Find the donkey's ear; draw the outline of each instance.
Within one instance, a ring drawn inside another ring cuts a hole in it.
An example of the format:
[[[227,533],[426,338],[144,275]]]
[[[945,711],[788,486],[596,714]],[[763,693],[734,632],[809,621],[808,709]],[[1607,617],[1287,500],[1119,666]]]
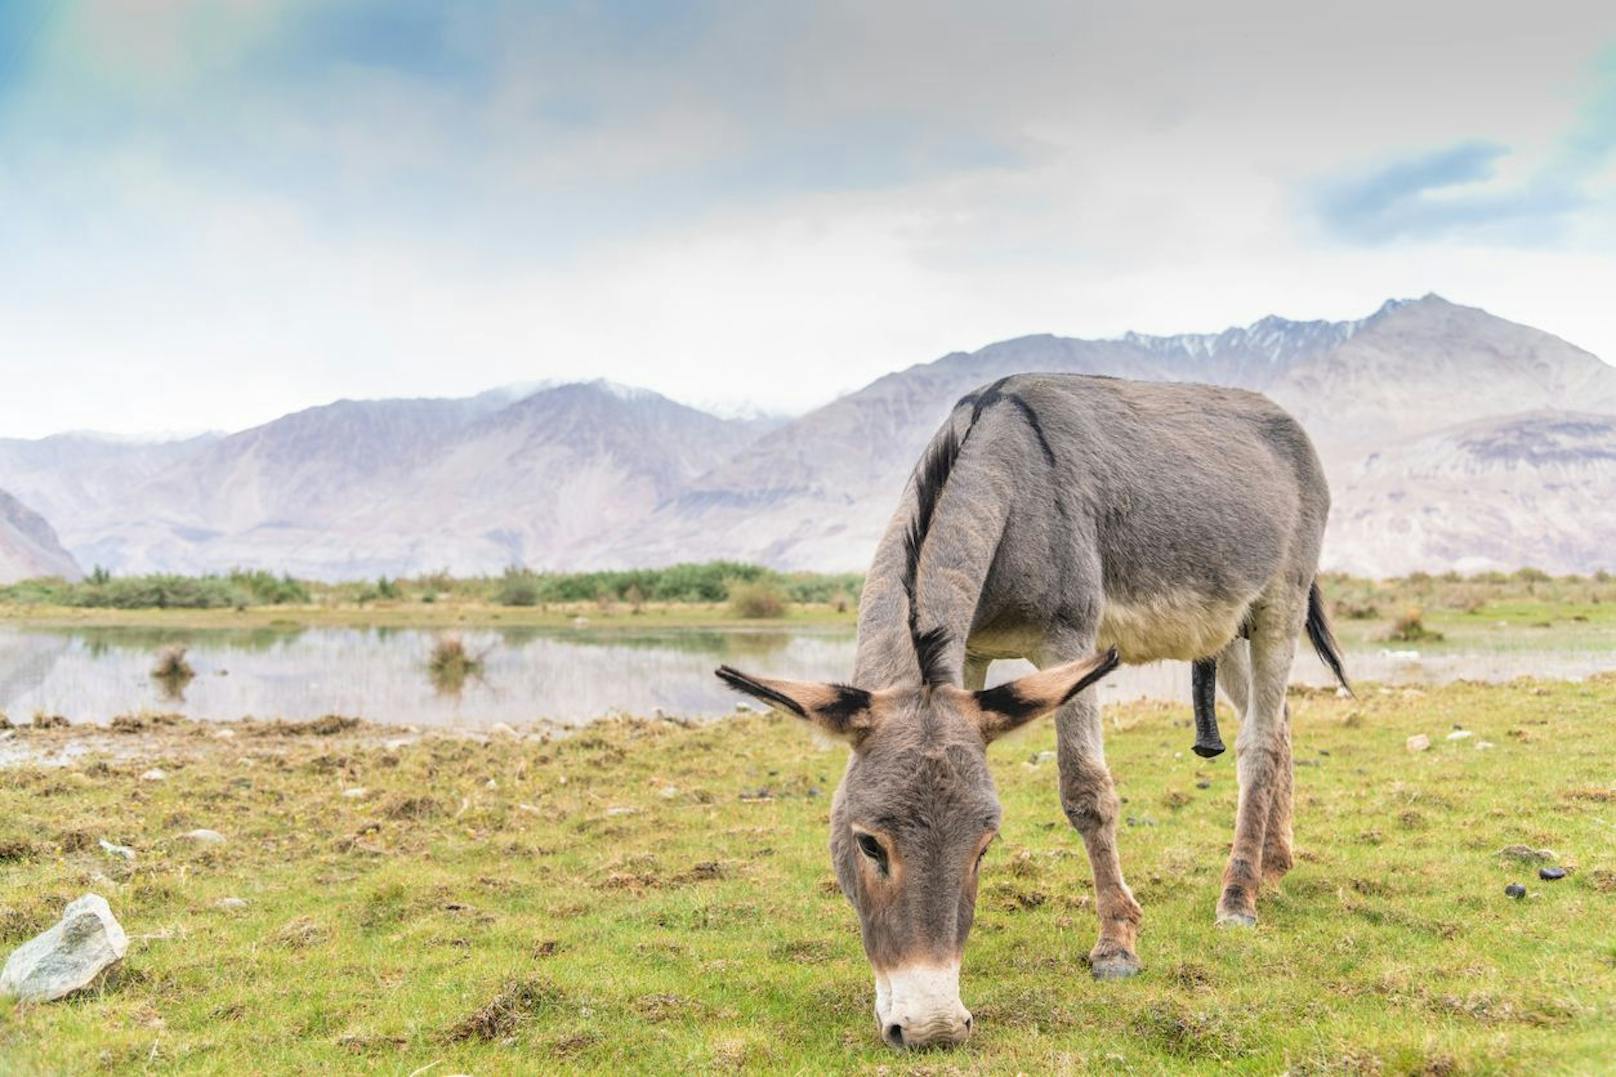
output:
[[[977,721],[984,740],[989,741],[1059,707],[1113,670],[1119,661],[1117,649],[1113,647],[1107,651],[1032,674],[990,689],[968,693],[977,711]]]
[[[754,678],[726,665],[715,670],[717,676],[733,689],[813,722],[829,733],[857,741],[874,728],[876,722],[872,693],[846,685]]]

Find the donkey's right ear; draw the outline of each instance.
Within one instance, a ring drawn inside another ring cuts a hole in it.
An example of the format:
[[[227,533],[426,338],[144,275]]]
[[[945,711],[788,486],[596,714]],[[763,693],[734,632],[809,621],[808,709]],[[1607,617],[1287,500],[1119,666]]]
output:
[[[726,665],[715,670],[717,676],[731,688],[814,723],[829,733],[857,742],[870,732],[876,723],[873,693],[846,685],[754,678]]]

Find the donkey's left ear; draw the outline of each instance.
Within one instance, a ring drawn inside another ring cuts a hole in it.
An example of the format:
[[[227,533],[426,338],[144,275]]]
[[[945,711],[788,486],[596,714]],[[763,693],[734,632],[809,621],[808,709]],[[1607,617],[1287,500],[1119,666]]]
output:
[[[726,665],[715,670],[716,675],[731,688],[815,723],[827,732],[857,742],[875,727],[876,717],[872,693],[845,685],[755,678]]]
[[[1059,707],[1115,669],[1119,662],[1118,651],[1113,647],[1107,651],[1032,674],[993,688],[966,694],[976,710],[977,723],[985,741],[989,741]]]

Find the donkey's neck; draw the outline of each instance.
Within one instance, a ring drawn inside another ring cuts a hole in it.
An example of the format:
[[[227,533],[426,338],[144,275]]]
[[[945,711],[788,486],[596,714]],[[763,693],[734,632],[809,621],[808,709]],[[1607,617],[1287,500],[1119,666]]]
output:
[[[1008,507],[997,499],[972,498],[970,467],[963,459],[942,497],[922,549],[916,581],[918,627],[922,632],[939,627],[949,632],[942,662],[953,684],[961,681],[966,645],[1004,528]],[[853,684],[872,690],[921,682],[921,672],[909,625],[909,602],[904,582],[906,557],[904,537],[914,510],[912,488],[880,543],[861,596]]]

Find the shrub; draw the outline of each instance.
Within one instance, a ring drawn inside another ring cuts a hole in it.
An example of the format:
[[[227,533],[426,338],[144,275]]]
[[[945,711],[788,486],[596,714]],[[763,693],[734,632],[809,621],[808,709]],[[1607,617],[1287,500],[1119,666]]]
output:
[[[515,607],[532,607],[539,603],[541,594],[538,577],[525,570],[513,567],[506,570],[494,599],[498,604]]]
[[[1400,642],[1434,642],[1444,639],[1442,633],[1427,628],[1423,623],[1423,611],[1417,608],[1410,608],[1395,622],[1387,637],[1387,641]]]
[[[458,692],[469,677],[480,675],[484,667],[483,657],[469,651],[460,637],[454,634],[445,634],[435,642],[427,665],[434,685],[442,691]]]
[[[760,581],[737,581],[729,587],[729,605],[733,615],[748,619],[778,618],[786,614],[786,599],[780,590],[768,583]]]

